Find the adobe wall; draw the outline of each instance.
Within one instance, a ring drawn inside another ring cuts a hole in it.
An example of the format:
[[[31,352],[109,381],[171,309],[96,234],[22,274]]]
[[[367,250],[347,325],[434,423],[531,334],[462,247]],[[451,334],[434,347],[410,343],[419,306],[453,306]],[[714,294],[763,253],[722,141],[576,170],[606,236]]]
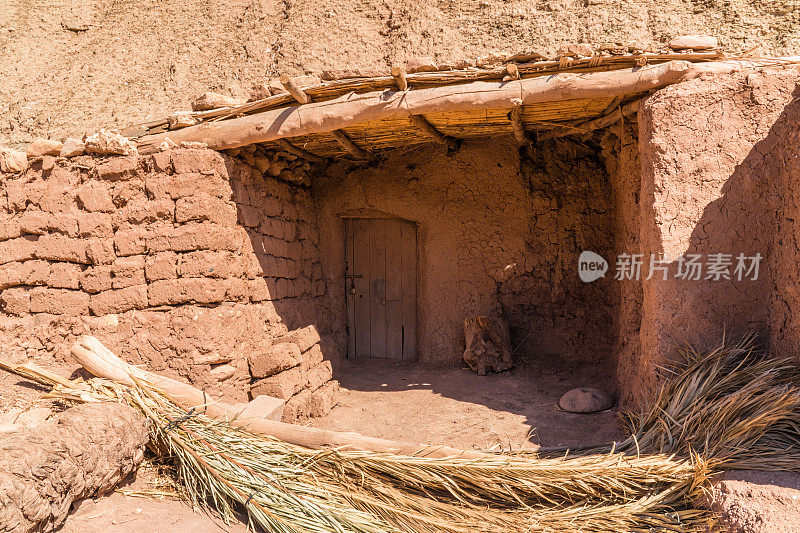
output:
[[[614,125],[603,140],[602,154],[612,186],[613,208],[614,247],[613,254],[604,257],[609,261],[609,272],[605,275],[610,281],[615,273],[615,258],[623,254],[640,253],[642,220],[641,205],[641,173],[638,140],[638,123],[626,121]],[[633,279],[622,281],[614,281],[614,333],[613,346],[616,382],[621,404],[629,404],[636,398],[650,395],[654,392],[656,384],[655,377],[642,359],[640,331],[642,318],[642,284],[640,280]]]
[[[642,254],[663,253],[673,260],[668,281],[657,276],[643,283],[641,372],[655,375],[655,366],[674,356],[676,344],[687,342],[702,348],[718,344],[724,331],[733,336],[756,330],[777,355],[797,355],[798,300],[797,295],[797,190],[800,177],[796,153],[798,135],[797,72],[793,69],[772,69],[705,79],[697,79],[663,89],[649,99],[639,112],[642,180]],[[758,280],[675,280],[678,255],[726,253],[763,256]]]
[[[20,175],[0,175],[0,342],[8,359],[63,363],[68,361],[68,351],[78,334],[93,334],[127,361],[167,375],[186,379],[211,395],[233,401],[248,401],[252,393],[289,398],[287,417],[329,410],[336,388],[318,341],[319,302],[325,292],[318,255],[316,222],[309,190],[266,177],[246,163],[210,150],[177,149],[148,156],[98,158],[83,156],[69,159],[44,157]]]
[[[312,190],[319,214],[321,256],[328,290],[324,304],[329,330],[342,346],[346,346],[343,213],[377,211],[418,223],[418,352],[420,362],[452,364],[460,359],[464,349],[463,319],[476,314],[502,315],[509,322],[518,362],[528,359],[552,359],[574,361],[603,361],[611,356],[612,300],[609,283],[584,284],[577,279],[575,264],[581,249],[593,249],[604,254],[612,245],[610,185],[596,155],[569,143],[544,143],[521,160],[517,144],[510,139],[465,140],[459,151],[448,156],[442,147],[434,145],[392,153],[374,166],[353,168],[339,162],[313,181]]]

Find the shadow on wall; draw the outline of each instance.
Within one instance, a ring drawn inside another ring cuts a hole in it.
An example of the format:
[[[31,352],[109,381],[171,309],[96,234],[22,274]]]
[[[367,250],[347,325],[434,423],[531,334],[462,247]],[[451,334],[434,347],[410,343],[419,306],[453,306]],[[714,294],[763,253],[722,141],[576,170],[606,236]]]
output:
[[[612,280],[605,278],[586,284],[578,278],[577,261],[582,251],[588,250],[607,257],[614,246],[614,204],[609,176],[602,164],[598,151],[584,144],[567,139],[540,142],[520,151],[520,173],[527,185],[532,207],[528,219],[518,221],[526,230],[526,252],[508,278],[498,284],[499,298],[511,329],[513,346],[530,359],[556,359],[602,363],[613,360],[612,326],[614,311]]]
[[[463,320],[470,315],[504,315],[511,327],[513,345],[522,345],[519,359],[562,359],[601,362],[611,359],[613,302],[607,281],[590,285],[579,282],[575,267],[580,251],[587,248],[603,254],[613,247],[613,210],[610,183],[596,151],[569,141],[545,143],[533,148],[533,159],[521,168],[518,144],[509,137],[465,140],[459,152],[446,156],[434,145],[389,153],[377,166],[353,169],[342,164],[334,165],[313,182],[313,191],[319,215],[323,269],[329,285],[326,300],[326,323],[342,342],[346,342],[343,229],[339,215],[354,210],[375,210],[415,222],[418,226],[418,317],[419,361],[451,365],[460,359],[464,347]]]
[[[733,338],[751,330],[760,334],[763,342],[772,346],[778,356],[796,355],[799,300],[796,288],[799,280],[797,224],[798,196],[795,190],[800,168],[795,149],[798,144],[800,109],[794,74],[769,77],[754,73],[720,80],[696,81],[656,94],[640,115],[642,135],[644,220],[655,223],[643,232],[643,257],[648,264],[651,254],[664,254],[668,261],[667,273],[656,271],[652,280],[643,281],[642,363],[652,370],[651,394],[657,385],[656,367],[674,357],[676,346],[687,343],[703,350],[718,345],[724,333]],[[748,270],[759,253],[761,257],[757,279]],[[703,270],[698,275],[688,263],[694,257]],[[729,274],[716,275],[715,265]]]
[[[289,185],[264,175],[254,168],[240,164],[229,167],[230,183],[237,210],[238,222],[245,231],[250,242],[244,251],[257,261],[262,280],[260,297],[271,300],[277,313],[290,330],[315,325],[320,330],[321,317],[317,300],[324,295],[325,289],[319,257],[318,234],[311,196],[307,189]]]
[[[319,332],[323,331],[320,300],[325,293],[318,247],[318,230],[311,197],[307,188],[288,184],[263,173],[254,167],[228,160],[229,181],[240,227],[244,229],[248,242],[243,243],[243,252],[257,274],[252,301],[269,300],[276,314],[290,332],[283,335],[264,338],[252,332],[261,342],[251,342],[246,358],[252,382],[248,391],[251,398],[266,395],[286,400],[283,415],[283,422],[296,422],[326,414],[336,402],[338,383],[331,381],[332,373],[331,359],[339,359],[340,352],[337,346],[320,338]],[[294,156],[272,153],[272,160],[287,164],[281,158]]]

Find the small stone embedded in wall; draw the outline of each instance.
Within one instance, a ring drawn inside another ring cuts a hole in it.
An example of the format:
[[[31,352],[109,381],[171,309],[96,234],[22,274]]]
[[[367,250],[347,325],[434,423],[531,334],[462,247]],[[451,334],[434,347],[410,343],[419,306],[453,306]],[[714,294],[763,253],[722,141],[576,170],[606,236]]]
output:
[[[136,156],[138,153],[135,145],[127,138],[121,135],[105,129],[102,129],[98,132],[85,137],[84,144],[86,152],[90,154],[101,155],[115,155]]]
[[[58,156],[62,147],[62,142],[41,138],[37,138],[27,147],[27,155],[28,159],[32,159],[45,156]]]
[[[27,156],[25,152],[18,151],[11,148],[0,146],[0,172],[15,173],[24,171],[28,165]]]
[[[77,139],[71,138],[67,138],[64,142],[60,150],[59,155],[61,157],[68,157],[66,158],[74,157],[85,154],[85,146],[83,141]]]

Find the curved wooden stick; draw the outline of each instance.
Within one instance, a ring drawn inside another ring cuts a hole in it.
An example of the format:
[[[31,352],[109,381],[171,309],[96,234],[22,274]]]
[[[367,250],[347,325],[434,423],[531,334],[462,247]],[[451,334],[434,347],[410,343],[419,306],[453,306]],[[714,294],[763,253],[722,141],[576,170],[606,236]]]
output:
[[[282,441],[313,449],[330,448],[356,450],[434,458],[497,459],[495,455],[477,451],[459,449],[446,446],[423,445],[364,436],[356,433],[337,432],[307,427],[259,418],[238,418],[241,408],[213,400],[202,391],[188,384],[143,370],[128,364],[109,350],[97,339],[91,336],[81,336],[73,346],[71,352],[78,362],[93,375],[111,380],[126,386],[134,386],[134,378],[145,382],[160,390],[166,397],[187,411],[193,408],[201,408],[206,416],[219,420],[223,420],[254,433],[270,436]]]

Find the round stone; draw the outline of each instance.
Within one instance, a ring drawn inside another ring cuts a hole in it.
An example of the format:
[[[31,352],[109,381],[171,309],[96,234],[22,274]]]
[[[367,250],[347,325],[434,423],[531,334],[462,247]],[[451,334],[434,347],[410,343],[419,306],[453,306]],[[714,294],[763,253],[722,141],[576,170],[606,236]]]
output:
[[[559,401],[559,406],[566,411],[576,413],[592,413],[606,410],[611,408],[614,403],[612,397],[603,390],[591,387],[579,387],[569,391],[562,396]]]

